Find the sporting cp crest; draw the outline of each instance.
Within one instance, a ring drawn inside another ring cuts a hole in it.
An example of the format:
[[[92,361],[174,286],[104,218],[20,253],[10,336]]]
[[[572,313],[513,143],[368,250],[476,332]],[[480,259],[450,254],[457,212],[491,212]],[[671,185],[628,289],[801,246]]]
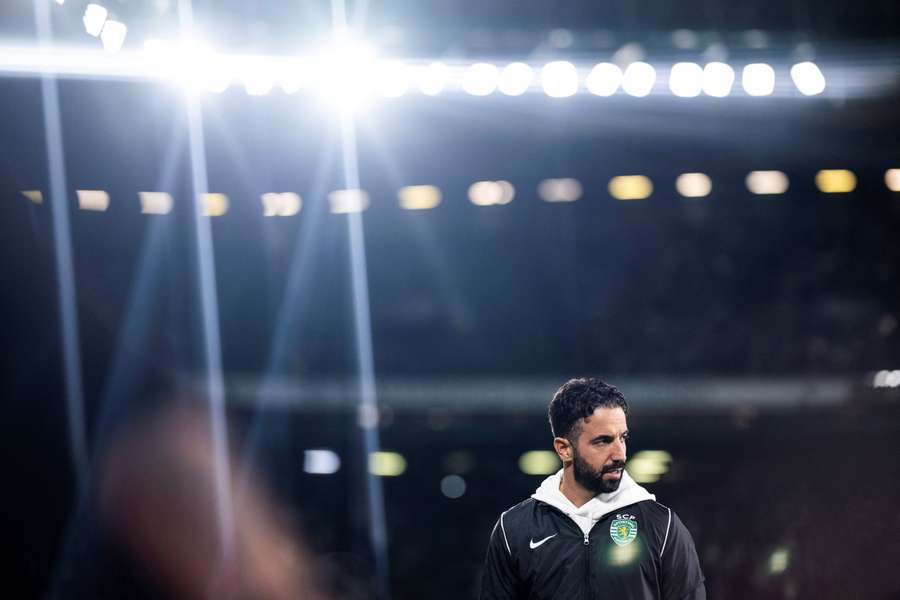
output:
[[[610,536],[614,543],[620,546],[625,546],[631,544],[637,535],[638,527],[637,522],[631,518],[618,518],[613,520],[610,526]]]

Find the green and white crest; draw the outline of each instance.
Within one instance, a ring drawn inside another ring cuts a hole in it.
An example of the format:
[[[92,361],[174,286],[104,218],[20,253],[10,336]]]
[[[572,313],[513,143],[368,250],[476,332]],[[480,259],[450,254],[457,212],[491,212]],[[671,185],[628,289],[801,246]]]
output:
[[[610,526],[610,536],[614,543],[620,546],[625,546],[631,544],[637,536],[638,528],[637,522],[632,519],[614,519]]]

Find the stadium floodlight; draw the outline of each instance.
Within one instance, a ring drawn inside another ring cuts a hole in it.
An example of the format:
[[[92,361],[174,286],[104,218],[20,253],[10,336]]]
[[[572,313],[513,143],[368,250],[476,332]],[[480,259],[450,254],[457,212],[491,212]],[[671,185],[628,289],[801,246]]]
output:
[[[653,193],[653,186],[652,182],[648,177],[641,175],[626,175],[613,177],[608,184],[608,189],[611,195],[618,200],[642,200],[647,198]]]
[[[581,184],[577,179],[571,178],[559,178],[557,179],[546,179],[540,182],[537,189],[539,197],[546,202],[572,202],[577,200],[582,196],[583,188]]]
[[[522,472],[529,475],[546,475],[556,472],[560,466],[560,462],[558,456],[553,452],[545,450],[534,450],[523,453],[519,458],[519,467]]]
[[[700,198],[708,196],[712,190],[712,183],[710,177],[703,173],[682,173],[676,180],[676,189],[680,195],[686,198]]]
[[[108,16],[108,12],[106,8],[98,4],[92,3],[85,8],[82,20],[87,33],[94,37],[98,37],[101,33]]]
[[[374,475],[383,477],[398,476],[402,475],[406,470],[407,466],[407,462],[404,456],[400,453],[387,451],[377,451],[369,454],[369,472]]]
[[[856,176],[852,171],[844,169],[828,169],[821,170],[816,174],[815,181],[817,188],[824,193],[848,193],[854,191],[857,185],[857,180]]]
[[[751,193],[759,195],[776,195],[785,193],[789,188],[789,180],[786,174],[780,171],[774,170],[767,170],[763,171],[751,171],[746,178],[746,186]]]
[[[275,84],[276,76],[271,64],[263,58],[256,59],[247,59],[242,66],[241,71],[241,80],[248,95],[255,96],[262,96],[271,92]]]
[[[895,169],[888,169],[885,173],[885,183],[889,190],[896,192],[900,192],[900,169],[893,168]]]
[[[498,82],[499,70],[495,65],[488,63],[475,63],[466,70],[463,80],[463,90],[473,96],[486,96],[491,94],[496,90]]]
[[[336,473],[340,469],[341,463],[340,458],[333,450],[327,449],[309,449],[304,451],[303,466],[304,472],[317,475],[328,475]]]
[[[277,79],[282,91],[287,94],[293,94],[297,92],[307,84],[310,77],[310,67],[306,62],[300,59],[288,60],[280,67]]]
[[[277,193],[272,192],[262,194],[261,199],[263,210],[263,215],[267,217],[286,217],[293,216],[299,213],[302,207],[302,198],[297,194],[293,192],[289,192]]]
[[[617,65],[610,63],[599,63],[593,67],[585,82],[586,86],[590,93],[599,96],[611,96],[615,94],[621,84],[623,75],[621,70]]]
[[[793,65],[790,72],[791,77],[799,91],[804,95],[809,96],[821,94],[825,90],[826,84],[824,76],[819,68],[815,63],[806,61]]]
[[[431,185],[414,185],[401,188],[398,193],[399,204],[401,208],[408,210],[426,210],[434,208],[440,204],[442,199],[442,194],[438,187]]]
[[[340,214],[359,213],[367,209],[370,204],[370,199],[368,194],[365,190],[355,188],[331,191],[328,196],[330,207],[330,211],[335,214]]]
[[[510,96],[519,96],[525,93],[530,87],[533,77],[533,69],[527,64],[520,62],[513,62],[505,67],[500,74],[498,84],[498,88],[501,93]]]
[[[376,71],[375,88],[378,95],[385,97],[397,98],[406,94],[408,90],[410,77],[408,68],[402,61],[384,61],[379,64]]]
[[[735,78],[734,70],[727,64],[720,62],[710,62],[703,68],[703,91],[706,95],[714,97],[725,97],[730,94]]]
[[[110,202],[110,198],[107,192],[102,190],[76,190],[78,201],[79,209],[89,211],[95,211],[102,212],[107,210]]]
[[[555,61],[546,64],[542,69],[541,74],[542,83],[544,91],[548,96],[556,98],[568,97],[577,93],[579,84],[577,70],[575,66],[570,62],[564,61]]]
[[[346,39],[338,42],[320,51],[315,62],[314,84],[317,91],[328,100],[345,109],[355,109],[371,94],[373,83],[373,68],[375,61],[375,51],[363,42]]]
[[[419,88],[422,93],[429,96],[434,96],[439,94],[445,88],[447,77],[447,68],[445,64],[440,62],[432,62],[420,72],[419,79]]]
[[[162,215],[170,213],[174,204],[173,196],[166,192],[138,192],[141,208],[141,213],[151,215]]]
[[[773,94],[775,83],[775,75],[774,70],[770,65],[763,63],[753,63],[745,66],[742,75],[742,85],[747,94],[751,96],[767,96]]]
[[[646,62],[632,62],[625,70],[622,85],[625,92],[630,95],[636,97],[644,97],[650,94],[656,81],[656,72],[654,68]]]
[[[115,20],[109,19],[104,24],[100,37],[104,49],[110,52],[118,52],[122,47],[126,38],[127,28],[125,24]]]
[[[703,69],[697,63],[684,62],[674,64],[670,72],[669,81],[669,87],[673,94],[680,97],[695,97],[700,95],[703,85]]]

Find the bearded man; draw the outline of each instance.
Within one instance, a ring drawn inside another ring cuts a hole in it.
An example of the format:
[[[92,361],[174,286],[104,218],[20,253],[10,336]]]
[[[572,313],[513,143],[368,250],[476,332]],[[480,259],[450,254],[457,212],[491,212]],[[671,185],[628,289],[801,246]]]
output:
[[[704,579],[691,535],[676,514],[630,477],[625,469],[626,459],[628,405],[621,391],[597,378],[581,378],[569,380],[556,392],[548,408],[554,448],[564,468],[546,479],[531,497],[501,514],[491,534],[482,582],[480,600],[586,600],[606,598],[644,600],[706,600]]]

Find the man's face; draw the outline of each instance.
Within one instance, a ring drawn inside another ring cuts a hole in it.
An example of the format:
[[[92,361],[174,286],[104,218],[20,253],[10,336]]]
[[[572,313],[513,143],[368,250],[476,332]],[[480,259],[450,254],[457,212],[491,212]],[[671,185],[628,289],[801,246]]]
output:
[[[616,491],[620,483],[626,459],[626,442],[628,435],[626,416],[621,408],[602,408],[596,408],[593,414],[581,421],[581,430],[577,440],[573,447],[573,464],[575,480],[584,488],[598,494]]]

